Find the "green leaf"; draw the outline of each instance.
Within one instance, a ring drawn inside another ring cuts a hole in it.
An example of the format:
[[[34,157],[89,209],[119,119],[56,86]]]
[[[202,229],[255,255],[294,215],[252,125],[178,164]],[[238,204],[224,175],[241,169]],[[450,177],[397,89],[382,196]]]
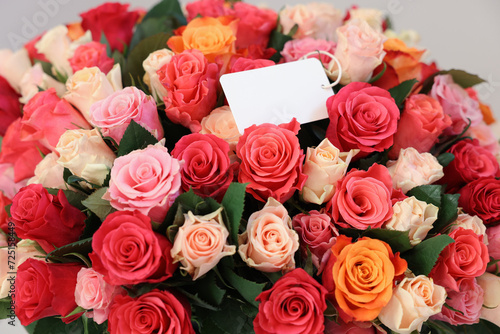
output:
[[[15,304],[11,304],[11,298],[7,297],[8,298],[0,299],[0,319],[6,319],[10,318],[11,320],[15,320]],[[12,318],[9,317],[13,316],[12,317]]]
[[[101,34],[100,41],[100,43],[106,46],[106,52],[108,57],[112,57],[112,50],[109,41],[103,31]]]
[[[441,206],[441,195],[443,192],[443,187],[439,185],[421,185],[423,186],[418,186],[411,189],[406,195],[410,197],[413,196],[420,200],[439,207]]]
[[[62,190],[66,197],[69,203],[70,204],[80,210],[85,210],[86,208],[82,203],[82,201],[86,199],[88,195],[84,193],[70,190]],[[47,188],[47,191],[52,195],[57,196],[59,191],[59,189]]]
[[[170,242],[174,243],[176,234],[177,234],[178,230],[183,224],[185,220],[184,213],[182,206],[183,205],[178,205],[174,220],[172,224],[173,225],[168,226],[167,231],[167,236]],[[161,225],[157,230],[161,231]]]
[[[293,39],[292,37],[297,28],[294,26],[288,35],[282,33],[277,29],[279,28],[274,29],[271,33],[269,42],[268,47],[273,49],[277,51],[270,59],[277,63],[281,58],[281,54],[279,53],[283,50],[285,43]]]
[[[76,260],[81,258],[73,259],[66,257],[72,253],[77,253],[86,256],[92,251],[92,237],[87,239],[81,240],[61,247],[57,248],[51,252],[46,256],[46,260],[49,260],[55,262],[79,262]]]
[[[314,268],[312,260],[312,255],[309,249],[309,247],[307,247],[307,258],[304,266],[304,270],[312,277],[314,276]]]
[[[369,229],[362,233],[362,236],[371,237],[369,238],[381,240],[389,244],[393,252],[398,252],[402,253],[411,249],[412,247],[409,237],[409,231],[401,231],[382,229],[379,228],[375,229]]]
[[[155,18],[167,16],[173,16],[171,15],[182,17],[183,19],[181,23],[185,26],[186,22],[182,9],[179,3],[179,1],[175,0],[163,0],[157,4],[152,8],[148,12],[143,19],[144,20],[151,18]]]
[[[227,282],[237,290],[245,300],[256,307],[258,307],[258,303],[255,299],[263,290],[266,284],[264,283],[258,283],[250,281],[238,275],[230,269],[224,266],[219,267],[221,273]]]
[[[447,323],[441,321],[433,320],[429,320],[425,322],[426,325],[431,328],[431,333],[436,334],[455,334],[456,332],[451,328],[452,326]]]
[[[190,301],[191,306],[195,305],[201,307],[208,310],[215,311],[219,311],[220,309],[219,307],[215,306],[204,300],[197,294],[192,294],[188,292],[185,290],[178,290],[184,294]]]
[[[245,195],[247,184],[243,184],[235,182],[231,183],[224,196],[222,202],[222,204],[227,215],[228,220],[226,228],[227,227],[230,234],[231,243],[237,245],[238,243],[238,235],[239,227],[243,213],[244,207],[244,203]]]
[[[408,267],[412,270],[415,275],[428,275],[434,266],[442,250],[448,245],[455,241],[447,235],[439,235],[428,239],[427,239],[418,244],[410,250],[400,255],[408,262]]]
[[[437,158],[438,162],[444,167],[448,166],[455,158],[454,154],[447,152],[440,154]]]
[[[220,305],[225,295],[226,291],[218,286],[216,282],[216,275],[213,271],[209,271],[203,279],[197,281],[197,289],[199,292],[199,296],[204,300],[205,300],[211,304],[218,306]]]
[[[461,194],[443,194],[441,200],[441,205],[438,212],[438,219],[433,223],[433,228],[429,233],[436,233],[440,232],[450,224],[455,221],[458,216],[458,200]]]
[[[403,103],[406,98],[410,93],[412,90],[414,86],[418,81],[419,80],[413,79],[409,80],[404,81],[395,87],[394,87],[390,89],[389,90],[390,95],[394,98],[395,102],[398,107],[401,107]]]
[[[168,237],[172,242],[178,229],[184,222],[184,217],[183,215],[189,211],[195,212],[196,208],[199,203],[203,202],[203,198],[197,195],[190,189],[189,191],[182,194],[177,197],[173,204],[168,211],[164,221],[157,230],[157,232],[162,234],[166,232]]]
[[[91,238],[96,231],[98,230],[102,223],[101,219],[96,215],[93,213],[91,211],[89,215],[85,221],[85,226],[83,234],[80,236],[80,240]]]
[[[55,334],[69,334],[67,333],[76,334],[84,334],[83,322],[79,321],[74,321],[68,324],[66,324],[60,319],[56,317],[47,317],[38,320],[33,330],[33,334],[48,334],[46,333]]]
[[[132,120],[125,132],[120,142],[118,151],[117,153],[118,157],[126,155],[132,151],[146,148],[150,144],[154,145],[158,142],[156,138],[148,131],[143,127]]]
[[[115,211],[108,200],[102,199],[102,197],[106,192],[108,188],[100,188],[95,191],[84,200],[81,203],[95,214],[103,221],[111,212]]]
[[[85,312],[87,310],[79,306],[77,306],[72,312],[62,318],[65,318],[70,317],[79,313]]]
[[[198,309],[196,313],[199,315],[202,325],[201,334],[209,334],[218,333],[225,334],[247,334],[254,333],[252,323],[254,318],[248,316],[249,310],[249,306],[242,301],[232,298],[225,298],[221,306],[221,310],[218,312],[214,312]],[[209,323],[206,326],[205,323]]]

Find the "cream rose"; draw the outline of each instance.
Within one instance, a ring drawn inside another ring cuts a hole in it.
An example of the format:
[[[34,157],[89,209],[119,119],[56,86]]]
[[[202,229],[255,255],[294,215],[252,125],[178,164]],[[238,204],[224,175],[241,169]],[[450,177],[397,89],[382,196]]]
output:
[[[423,323],[431,316],[439,313],[446,300],[447,295],[444,287],[434,284],[432,279],[422,275],[412,278],[404,278],[393,290],[392,297],[387,305],[381,311],[378,317],[381,322],[395,332],[402,334],[409,334],[416,330],[420,332]]]
[[[381,33],[383,29],[382,30],[382,25],[384,20],[384,16],[383,12],[377,9],[369,8],[357,8],[349,10],[350,16],[349,22],[353,20],[363,20],[367,22],[372,29],[376,31]]]
[[[75,175],[81,177],[94,184],[102,185],[112,166],[115,158],[115,154],[111,150],[105,143],[97,129],[88,130],[78,129],[76,130],[68,130],[61,136],[56,148],[60,156],[57,162],[62,166],[69,169]]]
[[[158,50],[151,53],[143,62],[143,67],[146,72],[143,79],[146,84],[149,88],[154,99],[158,102],[163,101],[163,99],[168,93],[166,89],[160,81],[157,71],[161,69],[165,65],[169,63],[172,57],[176,54],[170,50],[165,48],[165,49]]]
[[[65,189],[67,187],[63,179],[64,167],[57,162],[59,157],[54,153],[50,153],[45,156],[43,160],[38,163],[35,169],[35,174],[32,178],[28,180],[28,184],[41,184],[44,188]]]
[[[387,167],[392,178],[394,188],[399,189],[404,193],[417,186],[431,184],[444,177],[443,168],[434,156],[429,153],[419,153],[415,148],[410,147],[401,150],[398,160],[392,160],[387,163]]]
[[[21,80],[24,75],[32,66],[26,49],[23,48],[13,53],[10,49],[4,49],[0,50],[0,75],[4,77],[14,89],[18,92],[20,92],[20,84]]]
[[[409,231],[410,244],[415,245],[424,240],[428,232],[433,228],[433,223],[437,220],[439,208],[433,205],[419,200],[413,196],[407,198],[402,201],[396,202],[393,206],[394,213],[391,219],[384,224],[386,229],[402,231]]]
[[[19,101],[24,104],[28,103],[31,98],[37,94],[40,90],[40,88],[46,90],[50,88],[55,88],[57,95],[61,96],[65,93],[66,89],[65,85],[62,83],[57,81],[48,75],[44,73],[41,64],[37,63],[24,74],[20,82],[20,92],[22,96]]]
[[[478,235],[483,235],[483,243],[488,246],[488,241],[486,231],[486,227],[481,219],[477,216],[471,216],[465,213],[460,213],[457,218],[452,224],[449,233],[461,227],[465,229],[469,229],[473,231]]]
[[[200,133],[205,134],[212,134],[224,140],[230,145],[230,149],[234,154],[238,140],[241,135],[238,130],[234,117],[229,106],[223,106],[213,110],[210,114],[204,117],[201,122],[201,129]]]
[[[312,13],[315,18],[314,22],[315,30],[311,37],[318,39],[322,39],[330,41],[336,41],[336,29],[342,25],[344,16],[343,12],[341,10],[334,7],[328,3],[318,3],[314,2],[306,5]]]
[[[236,251],[236,246],[232,245],[228,245],[227,240],[229,233],[224,224],[221,213],[221,208],[212,213],[204,216],[196,216],[190,211],[186,214],[184,223],[180,228],[176,235],[171,253],[174,263],[179,262],[182,264],[181,269],[189,273],[192,277],[194,281],[215,267],[222,257],[233,255]]]
[[[330,200],[334,195],[337,181],[341,179],[346,173],[349,164],[353,156],[357,154],[360,150],[351,150],[348,152],[340,152],[340,150],[330,143],[329,139],[325,139],[315,148],[308,148],[304,165],[303,171],[308,177],[302,190],[302,194],[304,201],[320,205]]]
[[[247,230],[239,236],[239,247],[238,251],[242,259],[249,266],[261,271],[266,272],[288,271],[295,268],[294,253],[299,249],[299,238],[297,234],[293,229],[291,219],[285,207],[271,196],[262,210],[253,213],[249,218],[247,225]]]
[[[116,91],[123,89],[121,81],[121,71],[118,63],[106,76],[98,67],[86,68],[76,72],[66,83],[67,93],[62,97],[65,99],[77,108],[88,121],[90,121],[90,108],[94,102],[99,101],[107,97]]]
[[[484,297],[483,306],[487,308],[496,308],[500,306],[500,277],[497,276],[488,272],[486,272],[480,276],[476,278],[477,282],[481,287],[484,291]]]

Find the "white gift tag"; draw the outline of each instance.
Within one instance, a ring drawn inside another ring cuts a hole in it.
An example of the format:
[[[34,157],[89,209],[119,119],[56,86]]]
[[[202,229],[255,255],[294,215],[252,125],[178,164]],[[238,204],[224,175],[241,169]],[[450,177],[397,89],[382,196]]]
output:
[[[322,65],[318,59],[311,58],[263,68],[222,75],[220,81],[240,133],[243,133],[244,129],[254,124],[272,123],[277,125],[290,122],[294,116],[300,124],[302,124],[326,118],[328,117],[326,102],[328,98],[334,94],[332,88],[322,88],[330,84]]]

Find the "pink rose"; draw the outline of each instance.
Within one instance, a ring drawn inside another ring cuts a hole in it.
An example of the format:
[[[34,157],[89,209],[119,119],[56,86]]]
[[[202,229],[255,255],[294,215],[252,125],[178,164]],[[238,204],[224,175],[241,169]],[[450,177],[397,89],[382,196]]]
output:
[[[200,0],[191,2],[186,5],[187,16],[187,20],[190,21],[197,17],[199,15],[203,17],[215,17],[226,16],[232,12],[230,8],[224,6],[224,0]]]
[[[500,260],[500,225],[490,227],[486,229],[486,232],[488,240],[488,248],[489,256],[496,260]],[[488,266],[488,271],[491,272],[495,272],[498,270],[496,269],[500,267],[500,264],[495,264],[489,267]]]
[[[301,190],[307,177],[302,172],[302,164],[304,156],[296,136],[300,127],[295,118],[288,124],[275,125],[267,123],[258,126],[254,125],[246,129],[238,141],[237,154],[241,161],[238,179],[240,183],[249,183],[246,190],[260,201],[266,201],[270,196],[283,203],[290,198],[296,190]]]
[[[481,121],[478,125],[469,127],[469,128],[464,135],[478,140],[480,145],[490,151],[494,155],[498,155],[500,152],[500,145],[492,127]]]
[[[69,60],[73,73],[86,67],[98,67],[103,73],[107,74],[112,68],[114,64],[114,60],[107,56],[106,45],[96,42],[90,42],[79,46],[75,51],[73,55]]]
[[[364,230],[369,227],[374,228],[380,228],[382,224],[391,218],[393,214],[393,209],[391,200],[392,188],[392,183],[390,175],[386,167],[378,164],[374,164],[366,171],[353,169],[342,179],[337,184],[337,188],[333,198],[329,203],[327,207],[335,222],[337,224],[343,227],[352,227],[358,229]]]
[[[239,57],[234,63],[231,67],[230,73],[234,73],[244,71],[261,68],[275,65],[275,64],[272,60],[264,59],[252,59]]]
[[[104,137],[108,136],[113,138],[118,143],[119,143],[132,119],[133,120],[150,132],[159,140],[163,137],[163,131],[154,99],[135,87],[127,87],[122,90],[114,93],[102,100],[98,101],[91,106],[90,113],[91,123],[100,128]]]
[[[267,47],[272,30],[276,28],[278,16],[276,12],[270,9],[260,8],[256,6],[242,2],[236,2],[233,6],[233,10],[232,14],[239,19],[237,30],[235,45],[237,49],[245,49],[252,45],[259,46],[263,48]]]
[[[333,54],[336,46],[336,42],[319,39],[315,39],[310,37],[307,37],[302,39],[296,39],[286,42],[282,51],[281,50],[281,54],[286,62],[296,61],[300,59],[307,54],[311,52],[320,51],[325,51]],[[329,56],[316,54],[309,57],[319,58],[322,63],[326,65],[330,63],[331,59]]]
[[[170,253],[172,246],[165,236],[153,231],[150,218],[136,211],[132,212],[119,211],[108,215],[102,224],[93,236],[92,243],[93,252],[89,255],[94,269],[103,275],[106,282],[112,285],[122,285],[137,284],[146,282],[158,283],[172,276],[177,267],[173,262]]]
[[[300,243],[302,252],[307,258],[307,248],[311,252],[313,263],[318,270],[318,276],[322,271],[331,253],[330,251],[331,247],[336,243],[336,238],[339,234],[337,230],[334,226],[329,216],[312,209],[308,214],[299,214],[294,217],[292,221],[293,227],[298,234],[301,241]]]
[[[372,323],[367,321],[363,322],[358,321],[354,321],[346,323],[340,318],[336,320],[330,320],[326,319],[325,324],[325,330],[324,334],[334,334],[338,333],[347,334],[374,334],[381,333],[377,329]]]
[[[434,78],[434,84],[430,93],[430,96],[437,100],[441,105],[445,114],[449,115],[452,121],[452,125],[443,132],[448,135],[455,135],[461,133],[464,128],[466,127],[470,120],[472,126],[476,126],[482,121],[483,117],[479,107],[479,103],[468,95],[467,91],[454,82],[451,75],[439,75]]]
[[[218,67],[215,63],[210,63],[200,51],[194,49],[192,50],[186,50],[179,54],[173,56],[170,62],[162,67],[158,72],[160,81],[164,86],[168,92],[164,99],[166,116],[173,122],[188,127],[194,132],[199,132],[201,119],[212,111],[216,103],[217,96],[218,72]]]

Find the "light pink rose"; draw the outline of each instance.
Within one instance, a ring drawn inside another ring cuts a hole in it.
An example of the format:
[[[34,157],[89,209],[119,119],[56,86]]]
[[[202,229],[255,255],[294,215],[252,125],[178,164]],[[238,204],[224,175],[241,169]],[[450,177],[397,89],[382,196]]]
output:
[[[20,189],[26,185],[29,179],[27,178],[21,180],[15,183],[14,169],[14,165],[7,163],[0,163],[0,191],[3,192],[5,196],[9,198],[13,198]]]
[[[461,227],[465,229],[469,229],[473,231],[478,235],[483,237],[483,243],[488,246],[488,240],[486,232],[486,227],[481,219],[477,216],[472,216],[468,214],[464,213],[460,213],[457,218],[452,224],[450,228],[449,232],[456,230]]]
[[[47,90],[51,88],[55,89],[58,96],[61,96],[65,93],[66,89],[64,84],[56,80],[44,72],[40,63],[36,63],[33,67],[26,71],[22,78],[20,82],[20,92],[22,96],[19,100],[22,103],[27,104],[36,94],[40,92],[40,88]]]
[[[101,129],[104,137],[109,136],[119,143],[132,119],[133,120],[150,132],[159,140],[163,137],[163,131],[154,99],[135,87],[127,87],[122,90],[116,92],[102,100],[95,102],[90,109],[90,113],[91,123]]]
[[[369,24],[371,28],[378,32],[382,32],[383,28],[382,26],[384,21],[384,13],[380,10],[372,8],[355,8],[349,10],[350,17],[348,22],[354,20],[361,20],[365,21]]]
[[[56,153],[49,153],[44,157],[42,161],[38,163],[35,169],[35,174],[32,178],[28,180],[28,184],[41,184],[44,188],[62,189],[66,189],[67,186],[63,178],[64,168],[61,164],[57,163],[58,157]]]
[[[167,149],[160,143],[140,150],[136,150],[115,160],[111,172],[110,186],[103,198],[110,201],[111,206],[118,210],[137,211],[150,217],[153,221],[162,222],[169,208],[179,193],[181,185],[181,162],[175,159],[170,156]]]
[[[387,167],[392,178],[394,189],[400,189],[404,194],[416,186],[431,184],[442,178],[444,176],[442,167],[434,156],[429,153],[420,153],[415,149],[411,147],[401,150],[399,155],[398,160],[391,160],[387,163]]]
[[[249,218],[246,231],[238,237],[239,247],[238,252],[243,260],[248,266],[264,272],[276,272],[280,271],[285,272],[295,268],[294,253],[299,249],[299,239],[297,233],[293,230],[291,219],[285,207],[273,198],[269,197],[268,201],[262,210],[253,213]]]
[[[221,213],[222,207],[212,213],[204,216],[196,216],[190,211],[184,215],[185,219],[184,224],[180,227],[175,239],[171,253],[174,263],[179,262],[183,265],[180,269],[184,270],[192,276],[194,281],[215,267],[222,257],[233,255],[236,251],[236,246],[232,245],[228,245],[227,240],[229,233],[224,224]]]
[[[500,145],[492,127],[483,122],[481,122],[475,126],[471,126],[466,132],[465,135],[478,140],[480,145],[490,151],[494,155],[500,154]]]
[[[119,286],[115,286],[108,283],[104,280],[104,276],[91,268],[82,268],[77,275],[77,281],[74,294],[75,296],[75,301],[77,305],[87,310],[93,310],[86,313],[87,317],[93,318],[96,323],[101,324],[107,320],[109,313],[111,303],[115,295],[125,291]]]
[[[204,117],[201,122],[201,129],[200,133],[205,134],[212,134],[224,140],[229,144],[231,152],[235,154],[236,147],[238,140],[241,135],[238,130],[234,117],[229,106],[223,106],[213,110],[210,114]]]
[[[336,46],[335,42],[331,41],[323,40],[319,39],[315,39],[311,37],[307,37],[302,39],[291,40],[285,43],[283,50],[282,49],[281,54],[286,62],[290,62],[298,60],[307,54],[311,52],[318,51],[325,51],[333,54]],[[326,65],[330,63],[331,59],[329,56],[316,54],[309,57],[319,58],[322,63]]]
[[[444,133],[450,135],[455,135],[461,133],[468,123],[470,118],[471,126],[476,126],[480,124],[483,119],[483,117],[479,107],[479,103],[468,95],[467,91],[454,82],[451,75],[439,75],[434,78],[434,84],[430,93],[430,96],[437,100],[443,108],[444,113],[449,115],[452,121],[451,127],[445,129]]]

